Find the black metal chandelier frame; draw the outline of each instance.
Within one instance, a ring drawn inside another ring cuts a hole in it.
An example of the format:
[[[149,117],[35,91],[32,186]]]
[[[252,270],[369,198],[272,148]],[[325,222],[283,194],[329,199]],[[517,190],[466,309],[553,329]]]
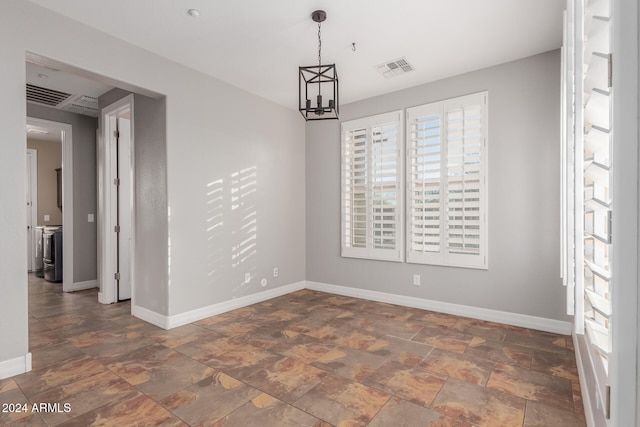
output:
[[[306,121],[315,120],[323,120],[338,119],[339,111],[339,100],[338,77],[335,64],[326,65],[322,65],[321,56],[321,24],[326,18],[326,13],[320,9],[312,13],[312,17],[313,21],[318,23],[318,65],[310,66],[299,66],[299,110]],[[326,105],[323,101],[323,88],[325,94],[331,96]],[[317,93],[315,100],[315,105],[312,105],[311,95]]]

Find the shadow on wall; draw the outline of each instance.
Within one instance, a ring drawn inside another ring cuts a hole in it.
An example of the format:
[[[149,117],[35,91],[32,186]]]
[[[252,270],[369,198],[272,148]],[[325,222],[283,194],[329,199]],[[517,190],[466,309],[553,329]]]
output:
[[[214,286],[219,280],[224,269],[228,267],[229,261],[232,271],[237,270],[241,275],[240,279],[233,289],[234,293],[248,285],[254,277],[257,267],[253,261],[257,252],[257,216],[256,205],[257,183],[257,166],[252,166],[231,174],[229,179],[228,196],[225,189],[225,180],[221,178],[210,182],[206,185],[207,217],[206,221],[207,255],[207,270],[208,282]],[[231,252],[229,258],[225,254],[226,248],[230,246],[224,242],[231,241]],[[230,206],[230,210],[227,214],[225,227],[225,206]],[[246,276],[249,275],[249,281]]]

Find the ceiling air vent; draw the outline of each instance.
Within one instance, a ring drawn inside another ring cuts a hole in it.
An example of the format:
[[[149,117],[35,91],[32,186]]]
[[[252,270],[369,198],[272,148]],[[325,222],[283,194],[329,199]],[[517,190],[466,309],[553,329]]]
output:
[[[70,94],[29,84],[26,84],[26,93],[27,101],[31,101],[33,102],[50,106],[56,106],[58,105],[70,96]]]
[[[98,100],[97,98],[85,95],[79,95],[70,98],[65,102],[58,107],[64,110],[70,112],[94,117],[98,117]]]
[[[414,70],[414,68],[404,57],[396,60],[391,61],[375,66],[376,70],[385,78],[390,78]]]

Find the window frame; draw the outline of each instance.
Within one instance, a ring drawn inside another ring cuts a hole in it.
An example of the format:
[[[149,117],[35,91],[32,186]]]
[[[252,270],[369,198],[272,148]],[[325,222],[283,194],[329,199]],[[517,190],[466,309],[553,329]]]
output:
[[[405,178],[404,169],[404,148],[405,144],[404,131],[404,110],[399,110],[344,122],[341,123],[341,188],[340,192],[341,202],[341,257],[399,262],[404,262],[404,193]],[[373,141],[372,134],[372,129],[377,126],[383,126],[391,123],[395,124],[396,131],[396,153],[395,157],[396,167],[395,174],[396,191],[395,203],[396,209],[395,218],[395,244],[393,249],[387,249],[377,248],[373,246],[374,215],[372,202],[373,194],[373,184],[369,179],[372,170],[373,157],[371,153]],[[353,216],[355,212],[348,210],[354,206],[347,206],[347,170],[346,165],[347,133],[366,129],[366,198],[366,240],[365,247],[354,247],[349,244],[349,233],[346,231],[354,229],[348,225],[348,218]]]
[[[488,269],[488,90],[477,93],[413,107],[406,110],[405,184],[406,188],[406,218],[405,222],[406,238],[406,262],[410,263],[478,269]],[[447,244],[449,236],[447,225],[449,221],[447,211],[449,204],[448,190],[449,184],[446,179],[448,175],[450,141],[446,122],[448,113],[456,109],[481,106],[481,131],[479,178],[479,248],[478,254],[460,254],[447,249]],[[439,198],[439,227],[440,247],[438,252],[418,252],[412,247],[413,239],[412,233],[414,221],[412,201],[413,197],[412,190],[413,186],[412,157],[413,150],[417,149],[412,134],[413,120],[428,114],[439,114],[440,155],[439,162],[440,183]]]

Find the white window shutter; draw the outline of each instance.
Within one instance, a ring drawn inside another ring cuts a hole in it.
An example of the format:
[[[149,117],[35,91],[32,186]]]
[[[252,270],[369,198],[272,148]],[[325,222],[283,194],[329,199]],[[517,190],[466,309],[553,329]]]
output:
[[[398,111],[342,123],[342,256],[395,261],[402,261],[404,249],[402,228],[403,206],[403,155],[402,111]]]
[[[487,134],[486,93],[481,93],[407,109],[407,188],[409,211],[407,229],[407,262],[477,268],[487,268],[486,179],[486,140]]]

